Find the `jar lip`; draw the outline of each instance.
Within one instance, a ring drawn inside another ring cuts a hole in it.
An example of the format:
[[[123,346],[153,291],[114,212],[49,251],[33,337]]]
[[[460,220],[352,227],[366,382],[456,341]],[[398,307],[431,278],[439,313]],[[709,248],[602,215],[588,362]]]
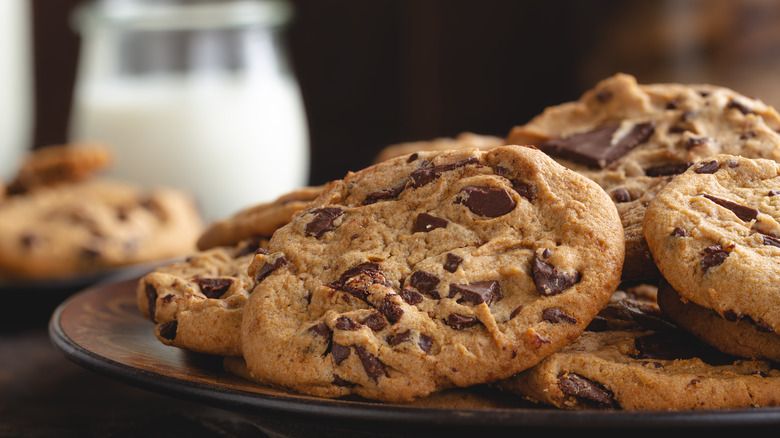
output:
[[[134,1],[93,1],[79,6],[74,13],[73,22],[75,28],[83,32],[94,26],[103,26],[108,25],[123,28],[143,30],[191,30],[256,26],[263,27],[281,27],[288,23],[292,16],[292,7],[285,0],[242,0],[197,2],[190,4],[177,4],[157,2],[141,3]]]

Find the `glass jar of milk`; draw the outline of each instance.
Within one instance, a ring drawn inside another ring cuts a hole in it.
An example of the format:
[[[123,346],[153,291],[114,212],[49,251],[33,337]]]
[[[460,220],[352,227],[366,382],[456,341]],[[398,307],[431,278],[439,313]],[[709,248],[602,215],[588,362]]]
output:
[[[165,185],[187,190],[196,197],[206,220],[211,221],[226,217],[244,208],[273,199],[308,183],[309,143],[305,111],[297,82],[287,62],[279,34],[291,15],[289,5],[280,1],[256,0],[104,0],[84,7],[76,16],[82,39],[82,50],[71,118],[71,141],[100,141],[115,150],[115,163],[109,176],[138,182],[148,186]]]

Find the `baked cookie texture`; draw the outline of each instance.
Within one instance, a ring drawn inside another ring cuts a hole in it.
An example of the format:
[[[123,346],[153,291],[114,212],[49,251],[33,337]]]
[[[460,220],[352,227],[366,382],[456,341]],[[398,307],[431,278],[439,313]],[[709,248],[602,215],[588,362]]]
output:
[[[672,324],[652,299],[637,297],[619,290],[580,338],[551,355],[536,366],[497,384],[501,390],[516,393],[531,401],[547,404],[563,409],[681,410],[780,406],[780,370],[773,362],[744,360],[718,352]]]
[[[136,298],[139,309],[144,316],[155,323],[154,333],[162,343],[195,352],[226,356],[241,356],[241,325],[243,309],[256,281],[248,275],[248,268],[256,251],[261,251],[267,241],[249,239],[232,246],[223,246],[195,252],[182,261],[158,268],[142,277],[137,285]]]
[[[490,382],[510,376],[533,365],[576,338],[607,301],[619,282],[624,252],[623,231],[614,204],[597,184],[563,167],[534,147],[506,146],[484,151],[471,149],[442,152],[421,152],[384,161],[329,184],[310,207],[272,235],[265,254],[256,254],[248,272],[258,282],[243,310],[242,350],[251,379],[308,394],[331,398],[351,394],[384,401],[408,401],[444,388]]]
[[[640,85],[632,75],[617,74],[600,82],[577,100],[550,107],[524,125],[513,127],[506,139],[506,144],[532,144],[552,156],[561,164],[597,182],[612,198],[618,210],[625,230],[626,254],[623,278],[628,281],[651,281],[660,278],[645,240],[642,224],[646,206],[667,182],[684,171],[693,163],[717,154],[729,154],[780,161],[780,115],[770,106],[726,88],[709,85],[657,84]]]
[[[190,197],[180,191],[169,189],[144,190],[133,184],[107,180],[92,179],[79,183],[62,184],[20,196],[8,197],[0,206],[0,268],[7,276],[23,279],[59,278],[109,268],[172,258],[191,252],[202,227],[200,216]]]
[[[658,266],[666,279],[684,300],[713,311],[729,321],[749,320],[758,330],[780,336],[780,291],[777,286],[780,281],[780,200],[775,194],[780,192],[780,165],[773,160],[753,159],[728,155],[716,155],[695,164],[663,189],[648,206],[644,221],[644,228],[648,244]]]
[[[485,150],[505,144],[503,138],[490,135],[471,133],[473,132],[463,132],[454,137],[441,137],[429,140],[411,141],[390,145],[381,150],[374,159],[374,163],[378,163],[396,157],[423,151],[440,151],[470,148],[474,147]]]

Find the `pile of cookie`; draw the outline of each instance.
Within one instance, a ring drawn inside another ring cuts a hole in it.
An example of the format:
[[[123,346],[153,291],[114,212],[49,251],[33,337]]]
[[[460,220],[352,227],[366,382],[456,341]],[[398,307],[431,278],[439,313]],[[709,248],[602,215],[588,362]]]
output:
[[[484,385],[562,409],[697,409],[780,406],[780,292],[775,285],[780,268],[780,155],[780,116],[770,107],[725,88],[706,85],[640,84],[627,74],[606,78],[578,100],[549,108],[502,139],[468,133],[455,138],[391,146],[380,154],[375,164],[319,187],[309,187],[210,225],[198,241],[199,250],[181,262],[162,267],[139,280],[136,303],[163,344],[224,357],[226,370],[261,384],[321,397],[354,395],[385,402],[408,402],[448,388]]]
[[[103,144],[75,143],[43,147],[30,152],[14,177],[0,193],[0,280],[10,284],[58,281],[96,274],[120,267],[180,257],[195,250],[195,243],[205,227],[192,197],[180,191],[169,188],[147,190],[134,183],[99,177],[100,173],[111,166],[113,159],[110,149]]]

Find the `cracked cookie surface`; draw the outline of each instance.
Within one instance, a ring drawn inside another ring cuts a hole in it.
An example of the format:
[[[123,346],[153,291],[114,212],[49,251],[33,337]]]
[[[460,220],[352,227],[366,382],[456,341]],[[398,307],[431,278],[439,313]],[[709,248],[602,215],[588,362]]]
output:
[[[508,146],[485,151],[474,149],[440,152],[422,152],[388,160],[330,183],[306,211],[275,232],[265,254],[256,254],[248,272],[258,283],[245,306],[242,327],[242,350],[252,379],[313,395],[331,397],[353,394],[385,401],[406,401],[449,387],[491,382],[524,370],[577,337],[610,297],[619,280],[624,253],[623,231],[613,203],[595,183],[561,166],[534,147]]]

